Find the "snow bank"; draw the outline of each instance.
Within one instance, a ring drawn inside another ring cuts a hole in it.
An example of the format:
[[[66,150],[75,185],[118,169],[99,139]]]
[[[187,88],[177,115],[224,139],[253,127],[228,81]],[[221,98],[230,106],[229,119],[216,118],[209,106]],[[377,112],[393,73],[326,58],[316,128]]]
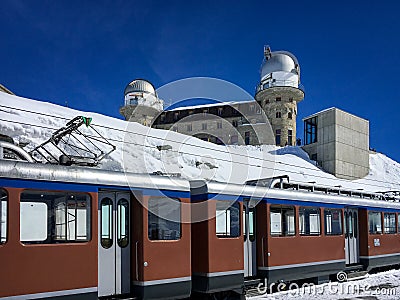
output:
[[[226,182],[243,183],[247,180],[287,174],[292,181],[305,183],[314,182],[319,185],[332,186],[340,185],[344,188],[374,191],[400,190],[400,164],[381,154],[370,154],[370,172],[365,178],[353,181],[338,179],[318,168],[315,164],[300,147],[252,146],[223,146],[217,145],[171,131],[152,129],[139,124],[109,117],[95,113],[79,111],[45,102],[33,100],[11,95],[0,93],[0,133],[11,136],[17,143],[28,143],[25,149],[29,151],[49,138],[53,131],[63,126],[71,119],[79,115],[93,118],[92,125],[112,143],[117,146],[117,150],[102,162],[101,168],[113,170],[122,170],[139,173],[151,173],[157,171],[169,173],[180,173],[183,177],[188,179],[201,178]],[[167,145],[170,150],[159,151],[156,146]]]

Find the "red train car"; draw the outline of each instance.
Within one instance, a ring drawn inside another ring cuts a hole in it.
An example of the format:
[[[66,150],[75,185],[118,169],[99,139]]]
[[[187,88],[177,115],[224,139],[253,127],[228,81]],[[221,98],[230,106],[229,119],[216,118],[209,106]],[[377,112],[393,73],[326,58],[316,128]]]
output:
[[[185,208],[185,204],[190,202],[189,185],[187,181],[156,176],[148,176],[81,168],[53,166],[18,162],[0,161],[1,227],[0,257],[2,269],[0,276],[0,298],[18,299],[59,297],[95,299],[115,295],[133,295],[144,299],[189,298],[191,289],[190,223],[181,221],[190,219],[190,210]]]

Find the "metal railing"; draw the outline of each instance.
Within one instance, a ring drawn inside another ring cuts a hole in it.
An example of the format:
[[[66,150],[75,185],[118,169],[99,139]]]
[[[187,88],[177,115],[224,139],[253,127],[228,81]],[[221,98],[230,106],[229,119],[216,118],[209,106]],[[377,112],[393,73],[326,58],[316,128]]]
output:
[[[269,79],[269,80],[265,82],[261,82],[261,83],[257,85],[256,92],[267,89],[273,87],[290,87],[297,88],[304,92],[304,86],[300,83],[299,83],[295,80],[283,80]]]

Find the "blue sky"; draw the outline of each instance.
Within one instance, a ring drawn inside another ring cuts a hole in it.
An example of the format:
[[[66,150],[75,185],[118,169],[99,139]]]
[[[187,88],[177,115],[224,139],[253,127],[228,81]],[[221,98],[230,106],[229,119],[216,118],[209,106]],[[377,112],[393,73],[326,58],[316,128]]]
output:
[[[36,1],[2,0],[0,14],[0,82],[19,95],[64,105],[67,100],[70,107],[119,117],[118,109],[123,102],[123,91],[126,84],[135,78],[147,78],[157,87],[178,79],[196,76],[216,77],[234,83],[253,95],[258,79],[264,44],[269,44],[273,50],[287,50],[297,55],[301,68],[301,79],[306,91],[305,100],[299,104],[299,126],[303,117],[329,107],[335,106],[370,120],[370,141],[372,147],[400,162],[400,127],[397,114],[400,109],[399,70],[400,64],[399,37],[400,31],[399,4],[395,1],[143,1]],[[302,130],[297,135],[302,138]]]

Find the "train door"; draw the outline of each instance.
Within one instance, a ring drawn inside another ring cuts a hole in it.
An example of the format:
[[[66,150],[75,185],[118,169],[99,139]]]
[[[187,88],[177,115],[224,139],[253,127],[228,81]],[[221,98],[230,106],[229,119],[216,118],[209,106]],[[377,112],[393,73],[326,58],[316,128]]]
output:
[[[358,220],[358,209],[345,208],[344,214],[345,240],[345,244],[346,264],[354,264],[359,263],[359,243]]]
[[[98,216],[99,232],[98,259],[98,297],[121,294],[126,294],[130,292],[130,243],[130,196],[129,192],[99,192],[99,212]]]
[[[243,202],[243,224],[244,246],[244,265],[245,277],[249,277],[256,276],[257,271],[256,248],[256,230],[255,232],[256,224],[256,207],[251,207],[249,199]]]

